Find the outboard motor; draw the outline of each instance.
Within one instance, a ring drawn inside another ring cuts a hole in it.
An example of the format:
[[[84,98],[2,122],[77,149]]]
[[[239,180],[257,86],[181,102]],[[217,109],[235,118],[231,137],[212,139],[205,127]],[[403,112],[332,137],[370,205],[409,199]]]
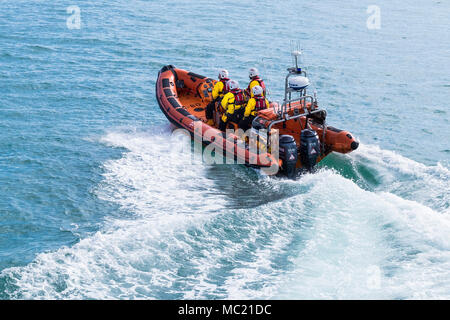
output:
[[[312,173],[317,162],[317,158],[319,157],[321,148],[320,147],[320,142],[319,138],[317,134],[314,130],[309,129],[305,129],[301,131],[300,144],[300,159],[302,164],[303,170],[306,170]]]
[[[281,135],[279,139],[279,155],[283,162],[282,165],[282,169],[288,178],[295,178],[296,174],[296,165],[298,157],[298,153],[296,143],[294,138],[290,135]]]

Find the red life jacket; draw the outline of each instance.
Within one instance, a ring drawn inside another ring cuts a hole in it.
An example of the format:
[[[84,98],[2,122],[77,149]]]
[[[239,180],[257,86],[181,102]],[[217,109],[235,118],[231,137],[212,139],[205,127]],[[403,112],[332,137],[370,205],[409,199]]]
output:
[[[258,81],[259,85],[262,87],[263,91],[263,95],[266,96],[266,87],[264,81],[258,76],[252,78],[249,85],[248,86],[247,90],[250,94],[251,93],[250,86],[251,82],[256,81]]]
[[[227,88],[226,82],[227,83],[230,79],[228,78],[223,78],[219,80],[219,81],[223,83],[223,88],[222,92],[224,95],[229,92]]]
[[[233,93],[235,100],[234,104],[237,105],[243,105],[245,102],[245,98],[242,90],[240,89],[236,89],[229,92]]]
[[[263,96],[254,96],[255,102],[256,100],[255,111],[258,111],[266,109],[266,98]]]

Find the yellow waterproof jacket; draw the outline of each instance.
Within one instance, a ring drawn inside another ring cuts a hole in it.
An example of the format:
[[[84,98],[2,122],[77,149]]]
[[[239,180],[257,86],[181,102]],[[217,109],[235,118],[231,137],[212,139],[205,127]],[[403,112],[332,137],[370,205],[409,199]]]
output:
[[[256,107],[256,100],[253,96],[251,99],[250,98],[245,109],[244,117],[249,117],[250,115],[255,116],[256,116],[257,112]],[[264,99],[265,101],[266,108],[269,108],[270,106],[269,101],[266,99]]]
[[[227,92],[224,96],[221,102],[222,107],[225,111],[223,115],[222,116],[222,121],[225,122],[227,121],[228,117],[229,116],[234,114],[235,110],[239,110],[240,108],[245,106],[243,104],[239,105],[235,105],[235,95],[231,92]],[[244,95],[242,91],[240,92]]]
[[[252,91],[253,87],[257,86],[261,86],[263,89],[263,96],[265,96],[266,92],[265,85],[261,78],[257,78],[259,79],[253,80],[251,81],[248,86],[247,90],[250,95],[251,98],[255,97]]]
[[[223,97],[224,95],[224,88],[225,86],[223,82],[222,81],[218,81],[214,86],[212,92],[212,96],[214,100],[218,98],[219,97]]]

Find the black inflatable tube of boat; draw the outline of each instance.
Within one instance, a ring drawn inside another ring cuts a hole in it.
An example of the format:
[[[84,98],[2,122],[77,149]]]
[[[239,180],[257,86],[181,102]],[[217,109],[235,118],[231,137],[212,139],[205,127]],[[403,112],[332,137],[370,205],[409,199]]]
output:
[[[188,73],[189,76],[201,79],[207,78],[205,76],[199,75],[195,73],[191,72]]]
[[[328,130],[338,133],[342,131],[344,131],[331,126],[328,126],[327,129]]]
[[[160,71],[162,74],[163,72],[176,68],[172,65],[165,65],[167,66],[162,67]]]

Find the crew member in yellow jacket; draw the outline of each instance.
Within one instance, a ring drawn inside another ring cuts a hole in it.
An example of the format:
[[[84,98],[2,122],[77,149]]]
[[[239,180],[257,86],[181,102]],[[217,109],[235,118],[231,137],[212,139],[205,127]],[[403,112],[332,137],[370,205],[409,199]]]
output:
[[[209,125],[213,125],[214,123],[213,116],[213,112],[215,104],[218,102],[220,103],[220,99],[227,93],[226,87],[226,83],[230,80],[229,77],[228,71],[224,69],[223,69],[219,71],[218,79],[219,79],[214,86],[212,92],[212,96],[213,100],[207,105],[205,113],[206,117],[208,121],[207,124]]]
[[[246,90],[246,94],[251,97],[253,97],[253,94],[252,89],[256,86],[260,86],[263,90],[263,96],[266,97],[266,89],[264,81],[260,78],[259,74],[258,69],[254,68],[250,68],[249,70],[249,74],[250,82]]]
[[[239,127],[245,131],[250,128],[253,120],[256,116],[259,111],[270,107],[269,101],[264,97],[263,92],[263,88],[260,86],[254,86],[252,89],[252,93],[253,97],[249,99],[244,113],[243,119],[239,122]]]
[[[244,111],[245,103],[245,96],[243,90],[239,89],[239,84],[236,80],[231,80],[227,82],[226,90],[229,91],[222,97],[221,105],[224,111],[220,121],[219,128],[221,131],[225,131],[228,123],[232,121],[238,124],[241,120]]]

